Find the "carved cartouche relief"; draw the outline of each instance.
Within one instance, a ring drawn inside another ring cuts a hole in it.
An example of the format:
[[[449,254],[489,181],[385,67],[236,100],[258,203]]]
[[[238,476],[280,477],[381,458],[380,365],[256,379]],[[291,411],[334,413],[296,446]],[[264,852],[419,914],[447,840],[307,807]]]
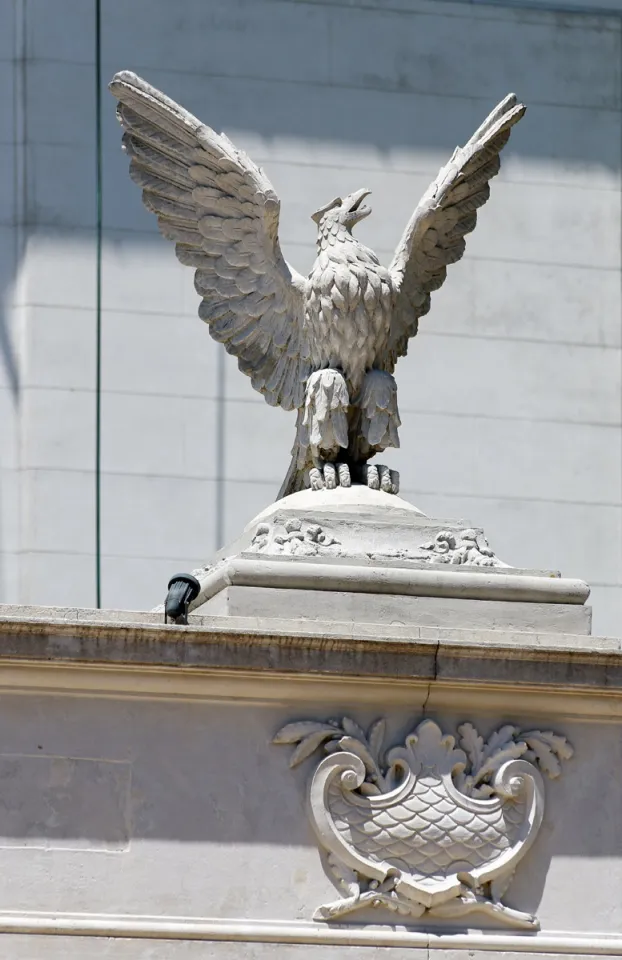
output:
[[[536,917],[507,907],[501,901],[517,865],[536,838],[544,813],[545,795],[542,773],[553,779],[561,774],[561,761],[569,759],[574,751],[566,739],[550,731],[523,730],[510,723],[499,728],[485,741],[470,722],[458,726],[458,738],[446,733],[432,720],[422,720],[400,745],[384,750],[385,720],[377,720],[367,732],[347,716],[340,721],[302,721],[288,724],[277,733],[273,743],[296,745],[289,762],[292,768],[322,749],[325,756],[317,762],[309,788],[309,815],[328,871],[343,897],[337,901],[320,906],[313,915],[315,920],[334,920],[367,907],[383,907],[406,918],[455,921],[472,914],[489,917],[494,923],[535,930],[539,925]]]

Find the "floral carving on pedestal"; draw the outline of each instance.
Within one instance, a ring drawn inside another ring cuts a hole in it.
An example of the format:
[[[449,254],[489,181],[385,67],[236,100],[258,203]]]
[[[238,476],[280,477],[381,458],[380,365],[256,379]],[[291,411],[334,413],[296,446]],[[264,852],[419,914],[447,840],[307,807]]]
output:
[[[440,530],[432,540],[412,549],[397,548],[392,550],[375,551],[367,555],[373,560],[411,560],[434,564],[468,565],[472,566],[508,568],[509,565],[498,559],[490,547],[488,541],[482,532],[471,528],[466,528],[456,533],[448,530]]]
[[[405,917],[456,920],[477,912],[501,924],[527,929],[538,929],[537,917],[505,906],[501,901],[517,865],[534,841],[543,818],[545,795],[542,773],[553,779],[560,775],[562,762],[574,754],[567,739],[550,731],[523,730],[510,723],[499,728],[485,741],[470,722],[458,727],[458,742],[431,720],[424,720],[406,737],[403,744],[384,751],[385,719],[377,720],[367,732],[347,716],[340,721],[302,721],[288,724],[276,734],[273,743],[295,745],[289,764],[293,768],[320,750],[328,755],[318,761],[309,788],[309,815],[324,857],[326,868],[343,898],[319,907],[313,916],[315,920],[332,921],[366,907],[383,907]]]
[[[310,556],[315,556],[322,554],[337,556],[341,553],[339,541],[317,524],[305,522],[297,518],[284,519],[277,517],[271,523],[265,522],[258,525],[249,548],[250,552],[269,553],[281,555]]]
[[[439,531],[433,540],[421,545],[420,549],[425,554],[420,558],[433,563],[444,563],[461,565],[465,564],[490,567],[497,566],[508,566],[496,557],[483,533],[479,532],[474,529],[469,528],[463,530],[456,534],[450,531]]]

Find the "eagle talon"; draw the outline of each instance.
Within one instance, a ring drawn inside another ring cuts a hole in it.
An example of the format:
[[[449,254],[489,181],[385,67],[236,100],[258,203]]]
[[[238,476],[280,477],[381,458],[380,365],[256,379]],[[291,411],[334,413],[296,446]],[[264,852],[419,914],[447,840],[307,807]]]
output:
[[[309,470],[309,478],[310,486],[312,490],[320,490],[324,489],[324,479],[321,471],[318,467],[314,467]]]
[[[389,493],[393,493],[393,485],[391,479],[389,468],[383,465],[379,465],[378,470],[380,485],[380,489],[385,492]]]
[[[347,487],[351,486],[350,470],[348,464],[342,463],[324,462],[318,459],[315,465],[309,469],[308,478],[310,486],[312,490],[334,489],[338,486]]]
[[[337,475],[335,470],[335,466],[331,463],[327,463],[324,467],[324,485],[326,489],[335,489],[337,485]]]
[[[345,463],[337,463],[338,482],[341,487],[347,488],[351,487],[351,478],[349,465]]]
[[[361,473],[361,482],[370,489],[382,491],[391,494],[397,494],[399,491],[399,475],[398,471],[392,470],[386,466],[381,464],[367,464],[363,466]]]
[[[370,490],[380,490],[380,481],[378,467],[372,464],[366,466],[363,471],[366,484]]]

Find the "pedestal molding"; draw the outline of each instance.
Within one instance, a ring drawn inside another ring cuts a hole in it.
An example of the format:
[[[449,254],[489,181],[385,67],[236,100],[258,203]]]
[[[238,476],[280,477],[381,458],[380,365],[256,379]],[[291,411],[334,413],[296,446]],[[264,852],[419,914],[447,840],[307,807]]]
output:
[[[289,557],[280,560],[240,556],[220,561],[215,567],[199,575],[201,591],[190,607],[196,609],[227,586],[256,586],[374,593],[490,600],[584,604],[589,595],[589,587],[581,580],[556,577],[533,576],[482,567],[466,570],[434,569],[404,566],[379,566],[342,562],[338,563],[312,562]]]

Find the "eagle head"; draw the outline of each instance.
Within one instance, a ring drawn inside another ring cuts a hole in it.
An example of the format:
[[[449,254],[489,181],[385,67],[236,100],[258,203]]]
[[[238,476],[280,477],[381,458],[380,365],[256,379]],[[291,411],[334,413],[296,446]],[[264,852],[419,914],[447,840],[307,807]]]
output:
[[[370,194],[370,190],[363,188],[343,198],[337,197],[312,214],[312,218],[322,230],[339,225],[351,231],[352,227],[371,213],[371,208],[361,203]]]

